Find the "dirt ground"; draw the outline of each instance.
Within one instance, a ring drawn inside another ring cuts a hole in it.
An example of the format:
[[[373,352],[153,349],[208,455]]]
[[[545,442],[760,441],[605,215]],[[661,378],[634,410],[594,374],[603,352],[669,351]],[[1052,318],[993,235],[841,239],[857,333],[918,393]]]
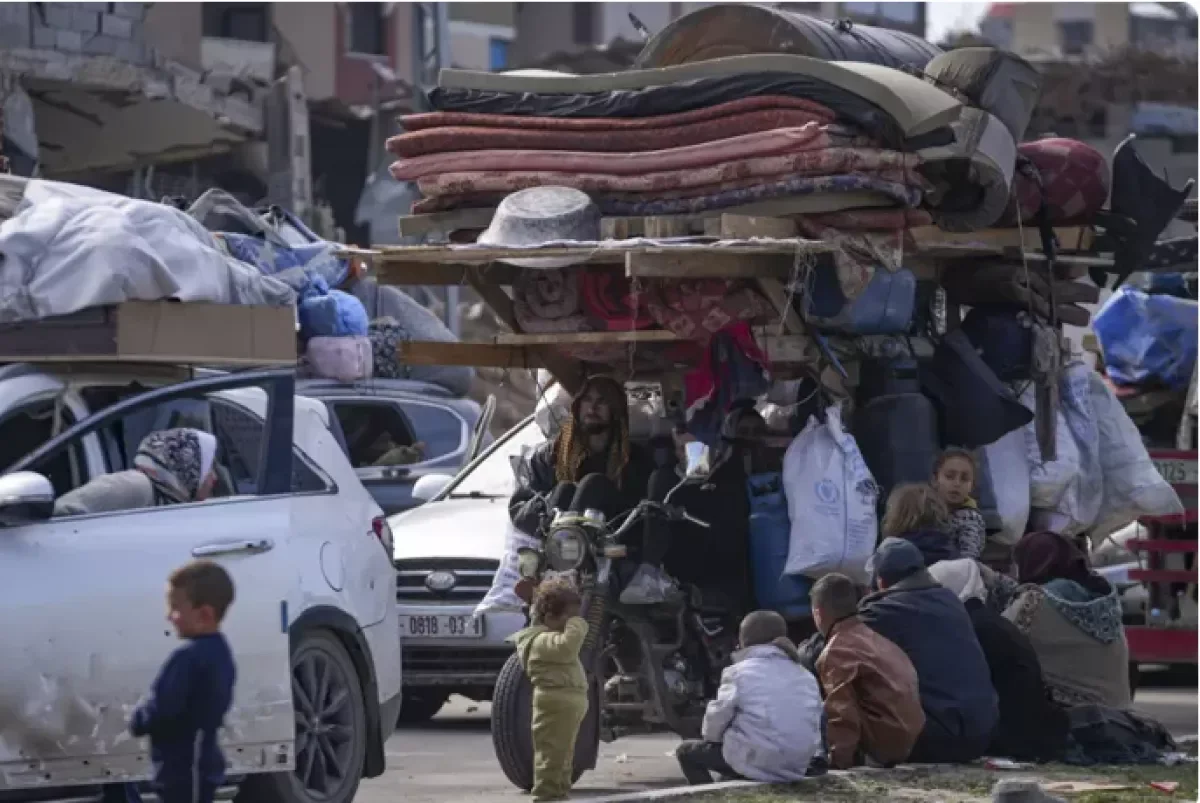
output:
[[[1081,768],[1062,765],[1049,765],[1026,771],[996,771],[979,768],[930,768],[869,772],[854,776],[830,777],[796,786],[730,791],[691,799],[708,803],[869,803],[901,801],[922,803],[990,803],[993,785],[1006,778],[1033,778],[1050,787],[1048,791],[1074,803],[1142,803],[1146,801],[1194,801],[1198,799],[1197,766],[1194,762],[1171,767],[1159,766],[1111,768]],[[1071,792],[1053,785],[1070,782],[1085,790],[1084,784],[1125,787]],[[1177,782],[1180,786],[1172,793],[1158,791],[1149,785],[1154,782]]]

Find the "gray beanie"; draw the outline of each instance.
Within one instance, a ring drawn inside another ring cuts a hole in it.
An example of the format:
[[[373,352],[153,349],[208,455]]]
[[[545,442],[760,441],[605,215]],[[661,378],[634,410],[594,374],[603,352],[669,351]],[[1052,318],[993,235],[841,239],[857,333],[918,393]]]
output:
[[[888,538],[881,544],[874,557],[874,572],[877,585],[881,582],[887,586],[891,586],[917,572],[925,569],[925,561],[919,549],[909,541],[897,538]]]

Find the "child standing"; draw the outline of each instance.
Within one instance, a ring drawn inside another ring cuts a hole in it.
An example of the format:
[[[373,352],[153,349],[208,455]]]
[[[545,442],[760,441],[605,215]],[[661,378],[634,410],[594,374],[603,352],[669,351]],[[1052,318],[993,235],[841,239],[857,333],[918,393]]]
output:
[[[974,457],[966,449],[950,448],[942,452],[935,464],[932,483],[947,506],[950,515],[949,530],[954,539],[961,557],[979,560],[983,554],[987,536],[985,522],[971,494],[975,487],[977,469]]]
[[[581,598],[569,581],[558,578],[544,581],[537,590],[533,604],[533,625],[509,637],[515,642],[518,658],[533,687],[531,731],[534,751],[534,783],[531,791],[534,801],[566,800],[572,784],[575,746],[579,729],[588,710],[587,680],[579,655],[589,625],[580,617]]]
[[[224,778],[225,763],[216,738],[231,703],[235,679],[233,655],[219,627],[234,598],[233,582],[222,566],[210,561],[194,561],[175,571],[169,579],[167,593],[168,619],[184,643],[171,654],[153,684],[151,696],[133,712],[130,730],[134,736],[149,736],[156,787],[161,803],[210,803]]]

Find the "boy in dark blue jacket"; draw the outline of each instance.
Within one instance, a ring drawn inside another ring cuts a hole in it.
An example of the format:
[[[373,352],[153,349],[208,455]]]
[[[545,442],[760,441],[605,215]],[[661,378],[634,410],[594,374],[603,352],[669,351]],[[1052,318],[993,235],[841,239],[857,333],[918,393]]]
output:
[[[160,671],[149,698],[133,712],[130,729],[134,736],[149,736],[157,790],[162,803],[210,803],[224,778],[225,762],[216,737],[232,701],[236,671],[231,651],[219,627],[234,598],[233,582],[222,566],[210,561],[195,561],[173,572],[168,583],[168,618],[185,644],[174,651]]]

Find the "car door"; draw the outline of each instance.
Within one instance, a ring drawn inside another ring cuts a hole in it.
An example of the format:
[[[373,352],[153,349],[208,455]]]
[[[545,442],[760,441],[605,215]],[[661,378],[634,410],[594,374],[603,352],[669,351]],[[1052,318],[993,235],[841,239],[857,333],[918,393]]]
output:
[[[222,627],[238,665],[235,698],[222,734],[230,774],[289,769],[293,761],[294,722],[289,654],[287,597],[296,577],[289,551],[293,382],[284,372],[260,372],[189,382],[142,394],[86,419],[16,464],[11,471],[35,470],[89,436],[123,420],[139,420],[155,408],[233,388],[259,386],[271,394],[256,491],[196,503],[36,521],[0,529],[0,593],[7,609],[0,644],[0,739],[9,750],[0,752],[0,789],[70,785],[146,777],[150,772],[146,742],[127,735],[129,716],[178,642],[165,617],[165,581],[173,570],[196,558],[218,561],[232,575],[237,595]]]
[[[449,406],[430,401],[405,398],[369,397],[346,397],[327,400],[348,457],[360,480],[388,517],[421,504],[412,495],[413,486],[420,477],[430,473],[456,473],[463,463],[471,431],[462,415]],[[389,444],[396,445],[392,450],[384,449]]]

